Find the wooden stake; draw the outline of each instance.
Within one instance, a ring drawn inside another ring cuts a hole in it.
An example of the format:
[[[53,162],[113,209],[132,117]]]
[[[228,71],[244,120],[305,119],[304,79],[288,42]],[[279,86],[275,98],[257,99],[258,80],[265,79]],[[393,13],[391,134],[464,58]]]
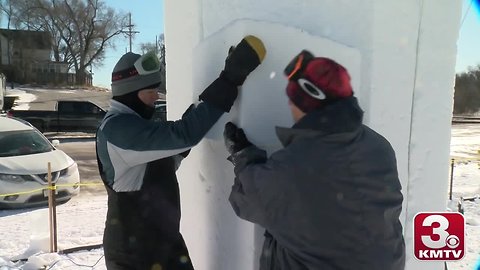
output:
[[[50,252],[52,253],[57,251],[57,237],[56,214],[56,207],[55,192],[54,187],[56,186],[52,183],[51,164],[52,163],[48,162],[48,172],[47,176],[48,186],[49,187],[48,192],[48,196],[49,216],[50,238]]]
[[[453,180],[455,164],[455,160],[453,159],[451,159],[451,163],[450,178],[450,185],[449,196],[449,200],[452,200],[453,186]]]
[[[52,198],[53,206],[52,204],[53,212],[52,220],[53,226],[53,237],[54,235],[53,242],[53,251],[56,252],[58,251],[57,244],[57,225],[56,206],[56,190],[55,183],[52,183],[52,194],[53,200]]]

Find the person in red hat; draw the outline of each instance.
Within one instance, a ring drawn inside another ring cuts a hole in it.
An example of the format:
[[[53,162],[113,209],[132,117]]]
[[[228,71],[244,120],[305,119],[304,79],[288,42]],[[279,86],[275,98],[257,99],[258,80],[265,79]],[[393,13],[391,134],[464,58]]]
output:
[[[295,124],[290,128],[277,128],[277,134],[284,147],[267,158],[266,153],[248,141],[243,130],[230,122],[226,124],[224,132],[225,145],[230,154],[229,160],[233,163],[235,178],[229,200],[236,214],[241,218],[265,227],[265,239],[260,261],[260,270],[339,270],[402,270],[405,265],[405,248],[399,216],[401,212],[403,198],[397,171],[395,151],[384,137],[362,123],[363,113],[353,93],[349,74],[345,68],[331,59],[313,56],[310,52],[304,50],[292,60],[285,70],[288,81],[286,92]]]

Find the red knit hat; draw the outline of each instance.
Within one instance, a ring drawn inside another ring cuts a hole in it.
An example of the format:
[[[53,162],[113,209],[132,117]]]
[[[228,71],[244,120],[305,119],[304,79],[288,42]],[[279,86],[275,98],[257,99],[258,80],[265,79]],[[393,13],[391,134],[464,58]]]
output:
[[[336,62],[328,58],[318,57],[314,57],[310,52],[303,50],[300,54],[295,57],[285,69],[285,74],[289,80],[286,90],[287,95],[292,102],[301,110],[306,113],[322,107],[332,102],[342,98],[351,97],[353,93],[348,72],[345,68]]]

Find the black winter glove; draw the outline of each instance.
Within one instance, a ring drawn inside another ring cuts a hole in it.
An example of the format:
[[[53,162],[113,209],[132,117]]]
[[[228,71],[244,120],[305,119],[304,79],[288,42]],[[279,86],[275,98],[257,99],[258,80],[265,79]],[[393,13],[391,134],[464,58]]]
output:
[[[219,77],[212,83],[200,94],[199,99],[209,103],[226,112],[229,112],[238,94],[238,90],[237,86],[242,85],[246,78],[261,62],[264,59],[266,51],[264,46],[261,40],[253,36],[247,36],[241,40],[241,41],[236,47],[230,48],[228,57],[225,62],[225,66]]]
[[[203,91],[199,97],[199,99],[204,101],[212,105],[225,112],[229,112],[238,94],[238,88],[226,79],[219,77],[213,82]]]
[[[236,85],[242,85],[246,79],[247,76],[262,62],[266,54],[266,50],[262,41],[258,38],[254,36],[250,35],[243,38],[237,46],[233,46],[230,48],[228,56],[225,61],[225,66],[222,72],[221,76],[223,76],[231,82]]]
[[[225,126],[224,133],[224,139],[227,150],[231,155],[247,147],[252,145],[252,143],[247,139],[243,129],[239,128],[234,124],[231,122],[227,122]]]

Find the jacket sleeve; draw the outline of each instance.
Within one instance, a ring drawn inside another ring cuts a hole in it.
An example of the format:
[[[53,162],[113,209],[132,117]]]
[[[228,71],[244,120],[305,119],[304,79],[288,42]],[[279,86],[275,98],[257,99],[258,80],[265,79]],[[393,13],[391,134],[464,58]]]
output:
[[[180,120],[157,122],[149,121],[132,114],[126,114],[122,116],[114,117],[106,123],[102,130],[108,139],[109,147],[110,151],[116,151],[123,161],[130,166],[134,166],[158,159],[176,155],[182,153],[198,143],[218,120],[224,112],[206,102],[201,102],[197,107],[191,108],[184,114]]]
[[[260,225],[265,228],[269,228],[276,215],[281,212],[282,203],[283,194],[287,191],[281,188],[283,180],[289,177],[281,177],[289,175],[289,171],[282,161],[284,154],[278,152],[268,159],[266,157],[266,152],[254,146],[250,146],[232,155],[230,159],[234,165],[235,178],[229,199],[232,207],[237,215],[241,218]]]

